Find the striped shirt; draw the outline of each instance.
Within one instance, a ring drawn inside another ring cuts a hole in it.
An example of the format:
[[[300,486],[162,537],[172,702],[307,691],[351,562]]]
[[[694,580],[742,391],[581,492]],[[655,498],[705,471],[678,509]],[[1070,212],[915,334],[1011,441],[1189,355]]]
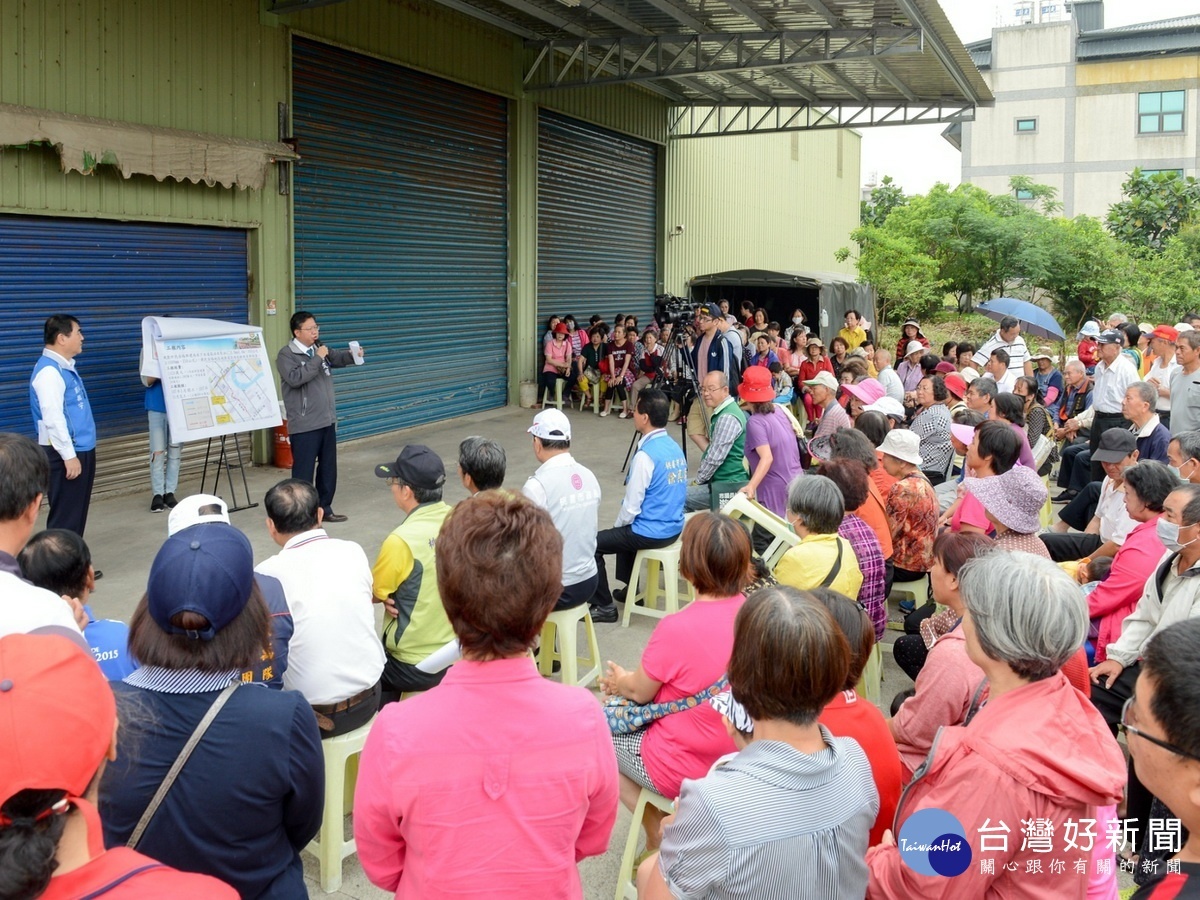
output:
[[[854,513],[847,513],[838,529],[838,534],[847,540],[854,552],[862,575],[862,583],[857,597],[873,622],[877,641],[881,639],[886,629],[887,617],[885,584],[886,567],[878,539],[873,529],[862,519]]]
[[[808,755],[780,741],[757,740],[701,780],[684,782],[674,821],[665,828],[659,864],[667,885],[675,898],[781,900],[864,897],[867,885],[866,852],[869,832],[878,812],[879,800],[867,759],[857,741],[835,737],[821,725],[826,750]]]
[[[203,693],[223,689],[236,680],[240,680],[240,674],[238,670],[210,673],[192,669],[178,670],[168,669],[156,666],[143,666],[124,678],[124,683],[134,687],[161,693],[180,694]]]

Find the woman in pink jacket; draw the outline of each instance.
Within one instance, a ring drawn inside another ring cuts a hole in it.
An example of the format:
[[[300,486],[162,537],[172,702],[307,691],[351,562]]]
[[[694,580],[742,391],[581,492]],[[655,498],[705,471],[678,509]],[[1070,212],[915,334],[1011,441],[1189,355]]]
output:
[[[1100,853],[1108,856],[1109,871],[1115,871],[1103,831],[1092,843],[1064,841],[1068,819],[1086,830],[1086,820],[1103,818],[1103,808],[1120,800],[1125,782],[1124,756],[1099,712],[1059,671],[1082,645],[1089,624],[1081,590],[1051,561],[1028,553],[996,551],[968,562],[958,575],[965,612],[962,622],[969,657],[982,669],[989,682],[989,699],[964,726],[943,728],[900,801],[896,816],[899,831],[868,851],[869,898],[1032,898],[1051,900],[1083,897]],[[912,847],[932,843],[956,830],[968,852],[955,855],[963,868],[943,866],[949,859]],[[1062,861],[1061,872],[1050,868],[1054,860]],[[941,865],[945,874],[937,874],[931,863]],[[906,847],[903,859],[897,842]]]
[[[1136,607],[1142,595],[1148,576],[1153,573],[1166,550],[1157,536],[1156,528],[1167,495],[1180,484],[1178,480],[1163,463],[1145,459],[1125,471],[1125,505],[1130,518],[1137,523],[1114,556],[1109,576],[1087,596],[1090,618],[1100,620],[1095,657],[1097,664],[1107,658],[1106,646],[1120,638],[1123,621]]]
[[[606,852],[617,812],[619,776],[606,718],[588,690],[542,679],[528,654],[561,591],[562,540],[548,514],[517,494],[488,490],[457,506],[444,523],[437,540],[436,568],[441,599],[464,653],[436,689],[385,707],[377,716],[362,753],[354,806],[354,829],[358,856],[370,881],[400,898],[571,898],[583,898],[577,861]]]

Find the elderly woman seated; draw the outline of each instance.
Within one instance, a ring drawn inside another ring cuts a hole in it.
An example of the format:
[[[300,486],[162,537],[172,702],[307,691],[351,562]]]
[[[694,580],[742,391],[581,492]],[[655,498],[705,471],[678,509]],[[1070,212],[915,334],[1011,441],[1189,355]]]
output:
[[[803,590],[819,587],[828,587],[857,600],[864,579],[852,546],[838,532],[845,514],[844,500],[841,492],[831,479],[818,475],[797,477],[789,486],[787,520],[801,540],[799,544],[789,549],[777,563],[774,574],[779,583]]]
[[[866,754],[854,739],[834,736],[817,718],[846,683],[851,661],[847,641],[829,612],[806,593],[782,586],[756,591],[738,614],[728,675],[733,697],[749,716],[750,743],[702,779],[685,782],[674,819],[664,829],[661,854],[651,855],[638,869],[639,900],[669,900],[676,897],[862,897],[868,881],[864,862],[869,830],[878,815],[879,803]]]
[[[856,687],[875,648],[874,629],[860,604],[834,591],[818,587],[811,592],[814,598],[829,610],[850,645],[851,663],[842,691],[830,701],[820,715],[819,722],[835,736],[853,738],[863,749],[869,761],[880,804],[879,811],[870,833],[872,844],[878,843],[892,825],[902,786],[900,758],[895,742],[879,709],[857,693]]]
[[[981,504],[987,519],[995,529],[997,549],[1025,552],[1050,559],[1045,545],[1038,537],[1040,526],[1039,514],[1047,499],[1048,491],[1042,480],[1033,469],[1018,465],[1003,474],[983,478],[965,478],[963,485],[966,492]]]
[[[865,504],[870,496],[870,480],[862,464],[852,459],[833,459],[818,468],[817,474],[831,479],[842,494],[846,511],[837,533],[850,543],[863,576],[858,598],[872,623],[876,641],[883,638],[887,622],[886,595],[886,566],[879,540],[873,528],[855,512]],[[857,435],[852,430],[844,430],[838,434]]]
[[[733,645],[734,620],[746,597],[741,593],[750,573],[751,545],[747,531],[738,521],[706,510],[695,515],[686,523],[681,537],[680,572],[693,586],[696,600],[658,623],[645,648],[640,665],[632,671],[610,662],[599,683],[604,694],[621,696],[639,703],[664,703],[687,698],[710,688],[724,677]],[[735,748],[717,713],[706,703],[659,718],[641,731],[612,736],[617,758],[622,802],[632,810],[643,787],[669,798],[678,797],[683,780],[702,777],[719,757]],[[645,821],[647,848],[657,848],[659,840],[659,817],[649,804]]]
[[[940,727],[962,723],[975,693],[984,678],[982,670],[967,656],[963,629],[959,626],[963,609],[958,577],[963,566],[972,559],[994,550],[994,541],[980,533],[943,532],[934,543],[934,562],[929,577],[935,603],[945,606],[952,624],[942,635],[936,635],[932,627],[922,627],[921,633],[902,635],[892,645],[896,662],[915,682],[915,693],[904,701],[889,722],[902,762],[906,784],[927,754]]]
[[[941,484],[946,478],[954,452],[951,443],[951,416],[945,402],[949,395],[941,375],[931,375],[922,378],[917,386],[916,393],[917,409],[909,428],[920,439],[919,450],[922,460],[922,469],[933,485]]]
[[[373,884],[404,897],[484,895],[495,898],[540,896],[583,897],[576,861],[606,852],[617,809],[616,767],[605,718],[588,691],[542,679],[528,655],[561,591],[562,540],[548,513],[516,494],[489,490],[454,508],[439,532],[436,563],[440,596],[464,655],[435,690],[386,707],[376,718],[362,754],[354,805],[354,833],[362,866]],[[532,736],[531,723],[552,723]],[[496,864],[496,848],[503,848],[503,864]]]
[[[1118,802],[1125,784],[1124,756],[1100,714],[1060,670],[1082,645],[1088,629],[1087,609],[1079,587],[1052,561],[1025,553],[996,552],[969,561],[958,574],[965,611],[962,626],[969,658],[981,668],[990,685],[989,700],[962,725],[944,728],[896,811],[900,839],[911,841],[941,836],[918,828],[916,815],[929,809],[951,814],[975,850],[979,834],[1007,829],[1006,842],[994,841],[984,856],[995,861],[984,867],[970,854],[963,854],[960,864],[924,874],[904,861],[892,835],[868,852],[870,898],[1026,897],[1075,898],[1084,896],[1094,854],[1113,853],[1104,842],[1061,843],[1066,820],[1097,819],[1097,808]],[[1035,842],[1022,839],[1021,823],[1034,817],[1045,822],[1045,833],[1054,835],[1053,856],[1066,866],[1061,873],[1031,880],[1032,861],[1045,859]]]
[[[897,429],[888,433],[879,447],[882,465],[896,481],[887,496],[886,510],[893,527],[894,575],[896,581],[906,582],[921,579],[932,565],[932,547],[936,534],[939,505],[934,489],[921,470],[922,458],[919,451],[919,438],[910,431]]]

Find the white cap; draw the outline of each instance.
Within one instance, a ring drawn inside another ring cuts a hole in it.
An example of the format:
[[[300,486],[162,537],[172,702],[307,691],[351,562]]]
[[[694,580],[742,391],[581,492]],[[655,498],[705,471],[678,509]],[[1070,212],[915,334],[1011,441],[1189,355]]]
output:
[[[218,522],[230,524],[227,503],[218,496],[207,494],[197,494],[182,498],[168,515],[168,537],[197,524]],[[220,512],[201,514],[200,509],[207,506],[218,506]]]
[[[816,374],[814,378],[802,381],[805,385],[821,385],[832,391],[837,391],[840,386],[837,380],[832,373],[826,370],[822,370]]]
[[[878,449],[885,454],[920,467],[923,461],[919,451],[920,439],[914,432],[904,429],[893,429],[887,435]]]
[[[909,342],[906,347],[905,354],[906,357],[916,352],[924,352],[927,348],[919,341],[914,340]]]
[[[1194,327],[1188,323],[1180,322],[1175,325],[1174,328],[1178,333],[1182,333],[1188,331],[1195,331]]]
[[[902,420],[905,418],[905,410],[902,403],[894,398],[889,396],[885,396],[874,402],[863,407],[864,411],[880,412],[886,416],[898,418]]]
[[[571,426],[568,417],[560,410],[551,408],[541,411],[535,416],[532,426],[526,431],[542,440],[571,441]]]

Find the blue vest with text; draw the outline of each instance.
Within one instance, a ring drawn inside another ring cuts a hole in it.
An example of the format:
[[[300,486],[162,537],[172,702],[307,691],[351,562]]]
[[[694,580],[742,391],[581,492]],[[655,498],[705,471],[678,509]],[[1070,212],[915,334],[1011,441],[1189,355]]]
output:
[[[43,368],[55,367],[59,372],[65,384],[64,402],[64,413],[69,431],[75,450],[79,452],[95,450],[97,440],[95,423],[86,391],[81,378],[76,371],[62,367],[57,361],[43,354],[36,363],[31,376],[30,399],[35,428],[40,432],[40,424],[43,418],[39,401],[32,386],[32,381]]]
[[[653,539],[665,539],[681,534],[684,522],[684,506],[687,490],[687,465],[686,458],[679,446],[666,432],[661,432],[645,442],[639,452],[646,453],[654,463],[653,473],[645,493],[640,511],[631,524],[632,531],[640,536]]]

